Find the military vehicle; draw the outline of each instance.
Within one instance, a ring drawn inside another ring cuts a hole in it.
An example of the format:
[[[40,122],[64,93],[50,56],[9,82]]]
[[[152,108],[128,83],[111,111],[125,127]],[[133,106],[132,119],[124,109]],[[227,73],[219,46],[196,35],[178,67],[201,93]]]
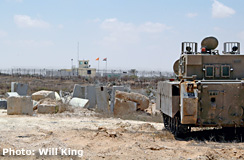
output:
[[[165,128],[177,136],[190,131],[192,127],[244,127],[244,117],[243,113],[244,107],[244,55],[240,55],[240,43],[236,42],[228,42],[224,43],[223,51],[221,54],[216,49],[218,45],[218,40],[214,37],[207,37],[201,41],[201,51],[197,52],[198,44],[195,42],[183,42],[180,57],[174,64],[173,68],[177,78],[158,82],[157,93],[157,109],[161,111],[163,115],[163,119]]]

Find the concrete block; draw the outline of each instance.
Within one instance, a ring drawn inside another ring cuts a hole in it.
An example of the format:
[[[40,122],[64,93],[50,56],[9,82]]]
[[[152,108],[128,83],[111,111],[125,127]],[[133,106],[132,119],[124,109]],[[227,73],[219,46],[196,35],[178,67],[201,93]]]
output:
[[[87,89],[87,93],[86,96],[87,94],[86,99],[90,100],[89,101],[88,109],[89,108],[95,108],[96,104],[96,90],[95,86],[85,86],[87,87],[86,91]]]
[[[7,100],[3,99],[0,99],[0,109],[7,109]]]
[[[110,107],[111,113],[113,113],[115,100],[115,94],[116,90],[121,91],[125,91],[125,87],[123,86],[114,86],[112,87],[111,100]]]
[[[80,98],[75,97],[70,100],[69,105],[70,105],[74,107],[82,107],[83,108],[84,107],[88,107],[89,102],[90,101],[86,99],[82,99]]]
[[[131,113],[136,112],[137,108],[137,103],[135,102],[130,101],[116,98],[115,100],[114,109],[114,115],[125,115]]]
[[[55,94],[55,92],[54,91],[50,91],[42,90],[37,92],[36,92],[31,95],[33,96],[31,96],[33,100],[38,101],[42,99],[48,98],[52,99],[56,99]]]
[[[7,114],[10,115],[33,115],[33,103],[31,99],[31,97],[27,96],[21,96],[17,97],[11,96],[12,97],[8,97],[7,102]]]
[[[73,91],[73,97],[81,98],[85,99],[86,97],[86,86],[82,86],[82,85],[75,84]]]
[[[96,93],[97,107],[98,111],[100,111],[108,113],[110,112],[109,101],[109,95],[107,91],[107,88],[105,87],[96,87]]]
[[[59,112],[58,111],[58,106],[54,104],[39,104],[37,108],[38,109],[38,113],[43,114],[51,114]]]
[[[36,112],[43,114],[50,114],[57,113],[59,111],[60,103],[55,99],[54,99],[47,98],[43,99],[37,102],[36,107],[35,105],[33,109],[35,110],[35,109],[39,110]]]
[[[137,103],[137,105],[138,103],[137,108],[143,110],[149,107],[149,98],[145,96],[138,93],[129,93],[120,91],[116,91],[115,97],[120,99],[129,100]]]
[[[26,84],[15,82],[11,82],[11,92],[16,92],[21,96],[26,96],[27,94],[28,88],[28,84]]]
[[[20,95],[16,92],[7,92],[6,95],[8,97],[13,97],[11,96],[15,97],[19,97]]]

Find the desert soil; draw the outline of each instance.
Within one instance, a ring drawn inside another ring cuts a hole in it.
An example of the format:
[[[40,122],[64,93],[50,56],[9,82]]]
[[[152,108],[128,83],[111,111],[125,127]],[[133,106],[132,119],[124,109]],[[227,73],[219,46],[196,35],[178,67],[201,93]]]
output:
[[[135,120],[125,120],[118,118],[105,118],[93,111],[85,109],[77,109],[73,112],[67,112],[55,114],[36,114],[32,116],[16,115],[7,115],[6,110],[0,110],[0,159],[87,159],[141,159],[207,159],[244,159],[244,143],[234,138],[229,141],[215,139],[215,137],[199,139],[199,135],[208,134],[215,131],[199,131],[187,138],[182,139],[176,138],[169,132],[165,130],[162,123],[137,121]],[[59,152],[57,156],[42,156],[38,154],[38,149],[43,148],[60,148],[58,147],[83,150],[84,154],[82,158],[75,156],[63,156]],[[11,156],[7,155],[3,156],[2,148],[9,148],[17,150],[23,148],[27,150],[35,150],[35,155],[31,156]]]

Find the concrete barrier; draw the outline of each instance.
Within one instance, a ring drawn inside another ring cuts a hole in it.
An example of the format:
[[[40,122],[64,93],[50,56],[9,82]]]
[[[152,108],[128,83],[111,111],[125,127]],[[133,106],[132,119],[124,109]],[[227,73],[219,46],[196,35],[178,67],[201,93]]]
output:
[[[74,86],[73,93],[73,97],[81,98],[85,99],[86,97],[86,92],[87,94],[86,90],[86,86],[78,85],[80,84],[75,84]]]
[[[95,108],[96,104],[97,104],[96,99],[96,90],[95,86],[85,86],[87,87],[86,91],[87,89],[87,92],[86,96],[87,94],[86,99],[90,100],[89,101],[88,109],[89,108]]]
[[[11,92],[16,92],[21,96],[26,96],[28,91],[28,84],[26,84],[15,82],[11,82]]]
[[[108,113],[110,112],[109,101],[109,95],[107,89],[107,87],[96,87],[96,93],[97,107],[98,111],[102,111],[103,112]]]
[[[73,96],[71,97],[76,98],[87,99],[89,100],[89,104],[88,104],[87,108],[94,108],[96,105],[96,89],[94,85],[89,85],[87,86],[75,84],[73,91]]]

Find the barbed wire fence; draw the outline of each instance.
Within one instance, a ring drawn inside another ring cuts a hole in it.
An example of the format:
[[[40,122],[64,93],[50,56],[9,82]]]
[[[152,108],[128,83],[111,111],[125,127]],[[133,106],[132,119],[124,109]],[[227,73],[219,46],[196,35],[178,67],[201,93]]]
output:
[[[44,69],[46,68],[40,69],[35,69],[17,68],[14,68],[10,69],[0,69],[0,75],[17,76],[24,76],[39,77],[50,78],[69,77],[69,78],[76,77],[81,77],[83,76],[79,75],[77,70],[75,69],[70,71],[59,69]],[[97,70],[96,73],[96,77],[116,77],[118,78],[126,76],[146,77],[172,77],[174,76],[173,72],[158,71],[132,70],[127,70],[120,69],[116,70]]]
[[[116,70],[96,70],[96,76],[84,76],[78,75],[77,69],[67,71],[60,69],[44,69],[46,68],[41,69],[17,68],[10,69],[0,69],[0,84],[2,88],[5,88],[2,94],[6,92],[10,89],[8,85],[11,81],[17,81],[23,83],[27,83],[31,86],[36,86],[31,88],[34,92],[40,89],[59,90],[70,91],[70,84],[94,84],[102,86],[115,86],[113,85],[122,86],[127,86],[134,89],[140,89],[142,88],[151,90],[156,90],[158,81],[163,81],[170,78],[174,76],[174,72],[152,71],[148,71],[126,70],[122,69]],[[34,80],[39,79],[38,82]],[[62,81],[65,82],[62,85]]]

